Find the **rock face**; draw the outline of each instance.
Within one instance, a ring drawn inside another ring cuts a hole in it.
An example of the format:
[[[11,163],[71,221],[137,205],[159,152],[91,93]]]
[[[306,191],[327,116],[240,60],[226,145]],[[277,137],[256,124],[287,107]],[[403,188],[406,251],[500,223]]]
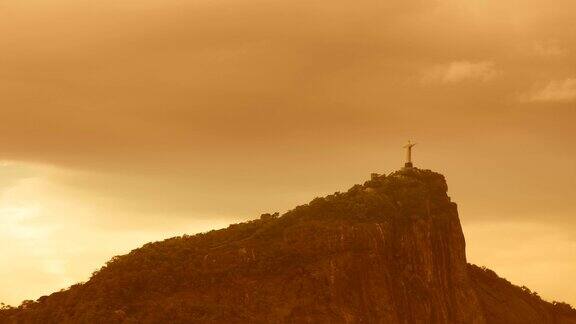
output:
[[[467,264],[464,239],[456,207],[447,195],[447,186],[443,176],[427,170],[405,169],[387,176],[378,176],[362,185],[356,185],[347,192],[316,199],[279,217],[268,214],[261,219],[231,226],[226,229],[193,236],[185,236],[145,245],[127,255],[113,258],[87,282],[15,308],[0,312],[0,321],[11,323],[284,323],[576,323],[576,315],[570,306],[549,304],[532,295],[533,303],[521,299],[528,293],[485,270]]]

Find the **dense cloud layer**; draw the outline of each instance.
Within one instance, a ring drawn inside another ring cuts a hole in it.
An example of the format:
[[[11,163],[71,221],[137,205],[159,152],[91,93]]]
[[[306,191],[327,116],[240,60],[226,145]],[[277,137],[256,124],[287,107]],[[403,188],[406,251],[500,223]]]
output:
[[[491,123],[517,122],[516,109],[527,109],[515,101],[520,93],[529,101],[551,103],[573,101],[571,82],[576,72],[566,68],[574,61],[571,17],[536,1],[521,8],[479,0],[463,6],[457,2],[395,1],[390,2],[366,1],[354,5],[315,1],[306,3],[249,1],[130,3],[60,1],[55,3],[7,1],[1,14],[0,26],[5,34],[0,42],[2,67],[1,90],[3,155],[18,159],[43,160],[79,166],[117,167],[127,162],[152,163],[168,154],[170,162],[196,160],[207,162],[206,156],[226,156],[226,149],[269,150],[273,143],[297,146],[303,143],[334,144],[351,137],[365,142],[373,132],[389,137],[400,128],[430,127],[431,122],[440,127],[454,127],[480,119],[483,131],[499,131]],[[550,119],[543,110],[544,128]],[[573,108],[562,113],[574,118]],[[429,82],[418,82],[424,73]],[[322,139],[310,138],[323,133]]]
[[[420,143],[415,151],[416,165],[446,173],[454,199],[459,202],[465,227],[497,223],[502,220],[556,226],[564,237],[574,238],[576,227],[573,189],[576,184],[575,148],[576,92],[576,45],[575,4],[568,0],[555,1],[554,7],[542,0],[515,2],[438,0],[334,2],[324,1],[109,1],[7,1],[0,4],[0,159],[14,162],[1,166],[1,210],[22,225],[21,208],[38,203],[48,209],[54,205],[45,198],[48,191],[53,202],[74,201],[60,212],[32,210],[36,222],[24,222],[28,229],[55,223],[63,228],[58,237],[71,233],[96,231],[94,242],[107,233],[138,232],[138,242],[180,232],[175,227],[193,231],[207,228],[205,222],[212,220],[215,226],[256,216],[262,212],[281,211],[320,195],[363,181],[370,171],[391,171],[402,164],[401,144],[410,137]],[[132,235],[119,236],[118,246],[133,247]],[[14,221],[5,221],[0,230],[17,233]],[[575,250],[563,239],[567,260],[573,260]],[[485,252],[471,253],[481,260]],[[74,281],[83,276],[66,274]],[[57,256],[72,262],[72,256]]]

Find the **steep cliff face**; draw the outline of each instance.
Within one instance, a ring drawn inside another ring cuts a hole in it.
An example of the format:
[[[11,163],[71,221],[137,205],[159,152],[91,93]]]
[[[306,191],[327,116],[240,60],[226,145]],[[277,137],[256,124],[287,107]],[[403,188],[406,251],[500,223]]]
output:
[[[426,170],[406,169],[387,176],[380,176],[362,185],[356,185],[347,192],[315,199],[307,205],[300,206],[278,218],[268,217],[200,235],[180,237],[146,245],[124,256],[114,258],[87,282],[25,304],[19,308],[0,312],[2,322],[73,323],[191,323],[454,323],[492,323],[506,308],[487,297],[486,292],[493,283],[467,266],[464,241],[456,206],[447,195],[447,186],[443,176]],[[564,323],[564,319],[543,315],[545,321],[532,323]],[[530,307],[535,313],[552,314],[551,308],[538,309]]]

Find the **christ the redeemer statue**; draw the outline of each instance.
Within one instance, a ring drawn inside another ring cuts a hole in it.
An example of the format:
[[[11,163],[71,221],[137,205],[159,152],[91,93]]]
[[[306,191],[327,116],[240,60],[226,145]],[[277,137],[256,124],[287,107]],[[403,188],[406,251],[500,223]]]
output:
[[[408,144],[403,147],[406,148],[406,157],[405,168],[411,168],[413,167],[412,158],[411,159],[412,153],[412,147],[416,145],[416,143],[411,143],[411,141],[408,141]]]

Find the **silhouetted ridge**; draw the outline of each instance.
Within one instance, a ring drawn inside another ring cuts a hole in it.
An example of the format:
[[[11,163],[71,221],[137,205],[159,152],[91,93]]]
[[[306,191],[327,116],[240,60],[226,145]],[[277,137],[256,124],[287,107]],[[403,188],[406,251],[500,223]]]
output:
[[[469,271],[472,283],[480,299],[489,323],[503,324],[516,323],[576,323],[576,310],[572,308],[569,304],[558,302],[549,303],[541,299],[539,295],[524,286],[520,287],[512,284],[505,279],[501,278],[492,270],[469,264]]]
[[[208,233],[173,238],[145,245],[123,256],[115,257],[93,275],[89,281],[0,313],[0,321],[11,323],[323,323],[499,323],[500,314],[515,314],[504,318],[509,323],[576,323],[576,316],[568,304],[555,305],[526,297],[527,291],[520,289],[487,271],[467,264],[464,241],[456,206],[447,195],[447,185],[443,176],[428,170],[407,168],[388,175],[376,176],[362,185],[355,185],[346,192],[315,199],[306,205],[299,206],[281,216],[265,214],[258,219]]]

